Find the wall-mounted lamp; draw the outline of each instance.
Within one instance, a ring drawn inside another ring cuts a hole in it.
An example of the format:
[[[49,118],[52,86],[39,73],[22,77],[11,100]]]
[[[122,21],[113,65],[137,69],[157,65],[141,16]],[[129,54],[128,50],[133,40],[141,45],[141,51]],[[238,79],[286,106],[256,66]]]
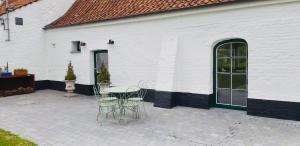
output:
[[[107,44],[112,45],[116,42],[115,41],[111,39],[110,38]]]
[[[53,48],[56,48],[56,44],[54,43],[51,44]]]
[[[6,11],[9,12],[11,12],[15,10],[12,8],[6,8]]]
[[[0,18],[0,24],[4,26],[5,24],[5,20],[2,18]]]
[[[86,43],[84,42],[80,42],[80,46],[85,47],[86,45]]]

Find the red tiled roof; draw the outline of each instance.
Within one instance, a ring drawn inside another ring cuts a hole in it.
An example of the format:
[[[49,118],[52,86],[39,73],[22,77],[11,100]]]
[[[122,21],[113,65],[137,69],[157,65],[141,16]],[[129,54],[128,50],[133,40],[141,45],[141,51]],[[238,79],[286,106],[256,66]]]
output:
[[[8,0],[9,5],[9,9],[10,8],[13,10],[15,10],[27,5],[37,1],[39,0]],[[6,7],[6,3],[4,0],[3,2],[0,6],[0,15],[2,15],[7,12],[6,11],[5,9]]]
[[[77,0],[69,10],[61,17],[55,21],[45,27],[46,29],[51,28],[55,28],[76,25],[90,23],[98,22],[116,19],[146,14],[149,14],[165,12],[175,10],[207,6],[218,5],[238,1],[240,0]]]

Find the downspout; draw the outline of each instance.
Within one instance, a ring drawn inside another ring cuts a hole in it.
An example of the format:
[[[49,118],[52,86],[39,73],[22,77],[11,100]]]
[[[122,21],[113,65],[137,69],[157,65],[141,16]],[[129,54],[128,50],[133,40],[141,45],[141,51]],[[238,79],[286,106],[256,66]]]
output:
[[[5,41],[10,41],[10,31],[9,18],[9,5],[8,0],[6,0],[6,15],[7,19],[6,17],[7,23],[7,40]]]

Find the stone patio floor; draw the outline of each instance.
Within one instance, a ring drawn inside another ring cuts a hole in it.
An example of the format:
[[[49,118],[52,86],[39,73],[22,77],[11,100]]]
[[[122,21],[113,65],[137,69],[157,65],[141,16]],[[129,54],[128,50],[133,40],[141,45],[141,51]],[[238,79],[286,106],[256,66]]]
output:
[[[246,112],[233,110],[214,108],[208,110],[183,107],[177,107],[170,109],[155,108],[152,103],[146,103],[147,117],[143,117],[138,120],[134,120],[128,117],[124,123],[119,124],[117,120],[111,119],[104,121],[102,125],[96,122],[97,106],[94,97],[80,95],[73,98],[67,98],[63,96],[64,92],[45,90],[30,94],[0,98],[0,127],[13,132],[36,143],[41,146],[204,146],[208,145],[217,146],[300,146],[300,122],[250,116],[246,115]]]

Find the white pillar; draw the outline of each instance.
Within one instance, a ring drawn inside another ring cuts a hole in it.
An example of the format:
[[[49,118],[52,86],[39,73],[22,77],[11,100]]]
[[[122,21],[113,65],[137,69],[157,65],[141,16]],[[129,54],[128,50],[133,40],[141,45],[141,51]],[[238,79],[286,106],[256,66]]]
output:
[[[176,66],[176,61],[178,49],[178,36],[174,35],[169,35],[164,37],[163,36],[162,43],[162,48],[161,48],[159,60],[158,65],[158,70],[156,80],[156,87],[155,85],[156,92],[154,101],[154,105],[158,107],[168,108],[172,108],[174,105],[174,101],[172,97],[172,93],[174,85],[173,86],[174,81]]]

